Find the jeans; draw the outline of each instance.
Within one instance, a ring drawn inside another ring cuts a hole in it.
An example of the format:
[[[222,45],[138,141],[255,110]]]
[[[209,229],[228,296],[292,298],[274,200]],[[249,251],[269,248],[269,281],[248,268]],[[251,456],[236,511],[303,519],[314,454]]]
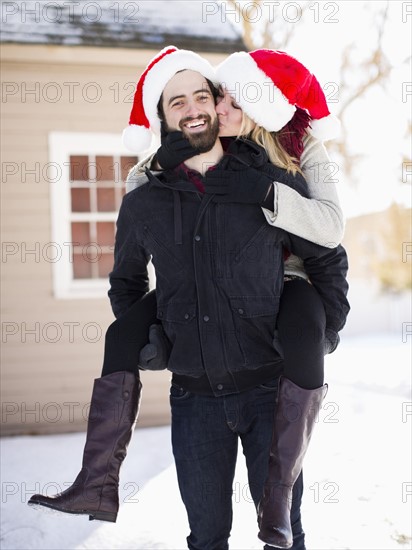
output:
[[[192,550],[227,550],[232,524],[232,489],[238,450],[238,442],[240,438],[247,467],[249,488],[256,508],[261,498],[267,473],[278,382],[278,379],[242,393],[219,397],[195,395],[173,384],[170,393],[172,419],[172,444],[181,496],[187,512],[191,532],[187,538],[188,548]],[[291,520],[294,536],[293,550],[305,550],[304,535],[301,524],[300,509],[303,489],[302,472],[294,486],[291,513]]]

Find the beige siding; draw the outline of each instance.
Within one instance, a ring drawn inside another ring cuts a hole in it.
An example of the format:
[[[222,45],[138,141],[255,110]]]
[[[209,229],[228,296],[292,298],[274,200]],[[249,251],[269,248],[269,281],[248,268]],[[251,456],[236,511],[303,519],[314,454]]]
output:
[[[2,252],[2,280],[1,297],[2,327],[1,376],[2,434],[41,433],[84,430],[86,426],[84,418],[94,378],[100,376],[105,331],[113,319],[108,299],[58,300],[54,298],[52,288],[52,264],[43,257],[42,250],[51,240],[49,182],[44,179],[43,170],[49,161],[48,134],[52,131],[99,132],[120,133],[127,123],[131,106],[132,88],[127,83],[133,83],[155,51],[42,46],[2,45],[2,81],[18,88],[18,94],[5,98],[2,107],[2,161],[3,165],[1,206]],[[143,397],[139,425],[157,425],[169,422],[168,390],[170,373],[143,373]],[[100,326],[101,336],[94,344],[92,331],[85,338],[81,330],[90,323]],[[97,102],[87,101],[84,94],[93,91],[91,83],[97,83],[102,95]],[[63,94],[54,103],[53,86],[55,82]],[[224,56],[205,54],[212,63],[219,63]],[[71,101],[68,86],[63,83],[76,83]],[[18,170],[15,175],[5,176],[5,168]],[[41,253],[29,254],[37,246]],[[115,98],[115,87],[120,96]],[[12,249],[17,253],[7,255]]]

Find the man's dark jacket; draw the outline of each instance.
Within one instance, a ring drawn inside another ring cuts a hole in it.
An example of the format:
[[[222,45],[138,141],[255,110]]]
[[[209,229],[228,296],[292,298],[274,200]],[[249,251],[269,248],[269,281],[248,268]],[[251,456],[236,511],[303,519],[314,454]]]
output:
[[[156,275],[157,315],[172,346],[168,369],[178,375],[191,378],[207,377],[215,395],[223,395],[239,391],[246,380],[254,379],[254,385],[264,382],[268,372],[281,361],[281,356],[273,342],[283,280],[283,247],[304,260],[305,271],[324,302],[327,329],[337,332],[344,326],[349,307],[346,297],[348,287],[346,277],[348,267],[346,253],[341,246],[334,249],[324,248],[268,224],[260,207],[256,205],[214,202],[212,195],[202,194],[182,173],[178,175],[170,171],[156,174],[146,171],[142,185],[125,195],[118,215],[114,267],[111,273],[109,295],[115,316],[119,317],[149,290],[147,264],[152,259]],[[254,164],[253,152],[243,146],[236,154],[241,163]],[[227,166],[229,154],[220,161]]]

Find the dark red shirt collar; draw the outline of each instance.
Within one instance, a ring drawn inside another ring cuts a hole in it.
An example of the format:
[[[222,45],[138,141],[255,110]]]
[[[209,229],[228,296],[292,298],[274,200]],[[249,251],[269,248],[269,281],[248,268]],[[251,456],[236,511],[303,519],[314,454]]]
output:
[[[183,163],[182,163],[175,169],[176,173],[183,172],[186,176],[188,180],[195,185],[198,190],[202,193],[204,193],[204,186],[202,176],[199,172],[188,167]]]

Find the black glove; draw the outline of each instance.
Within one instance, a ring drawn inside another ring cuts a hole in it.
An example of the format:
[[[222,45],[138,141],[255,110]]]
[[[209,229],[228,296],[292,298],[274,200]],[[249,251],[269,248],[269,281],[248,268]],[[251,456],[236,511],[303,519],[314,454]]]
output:
[[[187,138],[179,131],[175,131],[167,133],[162,130],[161,139],[161,145],[156,154],[157,161],[161,168],[166,170],[174,168],[178,166],[183,162],[188,159],[199,154],[199,151],[191,145]]]
[[[241,170],[222,169],[218,168],[207,171],[204,180],[205,194],[215,194],[214,201],[219,202],[226,203],[230,202],[262,205],[270,190],[274,179],[251,167],[244,166]]]
[[[152,324],[149,329],[149,343],[144,346],[140,351],[138,365],[141,370],[150,370],[154,371],[166,369],[170,353],[171,347],[170,343],[163,330],[162,325],[158,324]]]
[[[331,329],[326,328],[325,332],[324,343],[324,354],[326,355],[334,352],[339,344],[340,340],[339,334],[335,331]]]
[[[253,141],[245,138],[239,138],[234,140],[231,140],[227,146],[227,152],[231,162],[237,158],[240,160],[245,154],[248,159],[247,165],[257,168],[262,167],[269,162],[269,159],[265,149]]]

